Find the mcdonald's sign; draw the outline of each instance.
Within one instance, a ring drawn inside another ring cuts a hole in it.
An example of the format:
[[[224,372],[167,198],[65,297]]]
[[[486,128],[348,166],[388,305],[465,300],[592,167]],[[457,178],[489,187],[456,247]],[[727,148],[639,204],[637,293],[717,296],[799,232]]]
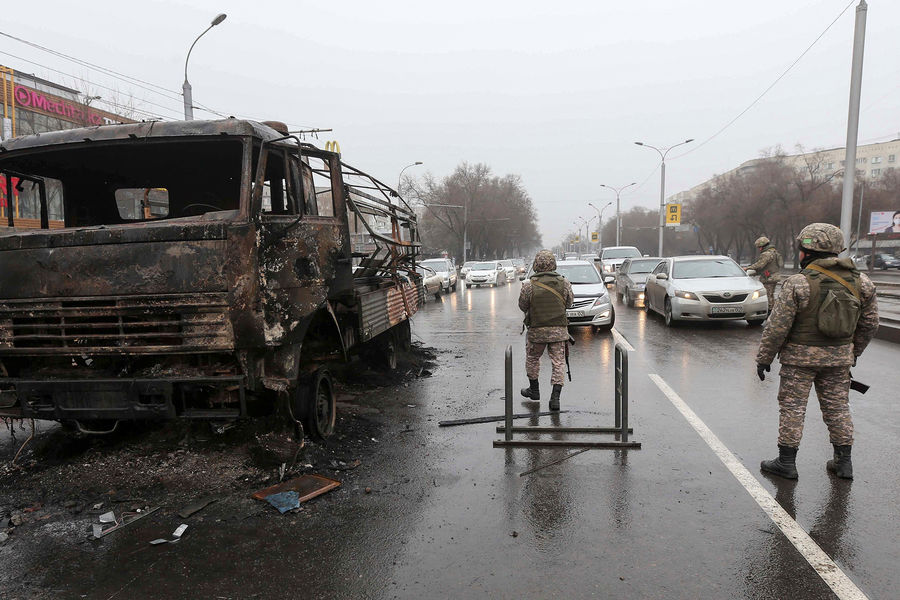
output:
[[[339,154],[341,153],[340,146],[337,141],[326,141],[325,147],[326,151],[333,152]]]

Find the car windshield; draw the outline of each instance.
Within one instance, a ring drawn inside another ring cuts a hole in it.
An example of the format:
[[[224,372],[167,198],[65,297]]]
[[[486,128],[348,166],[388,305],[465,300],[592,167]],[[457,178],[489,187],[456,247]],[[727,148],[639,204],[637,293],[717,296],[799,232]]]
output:
[[[427,267],[419,266],[415,269],[419,274],[425,277],[429,277],[435,275],[435,272],[431,269]]]
[[[472,263],[470,269],[477,271],[491,271],[496,270],[496,263],[490,262],[481,262],[477,263]]]
[[[638,260],[632,261],[629,269],[629,273],[650,273],[659,262],[659,259],[654,259],[650,260]]]
[[[600,278],[596,268],[590,265],[571,265],[559,264],[557,267],[557,272],[565,277],[573,284],[589,284],[600,283]]]
[[[745,272],[733,261],[729,259],[717,259],[713,260],[692,260],[675,262],[672,277],[674,279],[687,279],[746,276]]]
[[[614,248],[612,249],[606,249],[602,251],[601,259],[632,258],[641,256],[640,251],[635,248]]]
[[[448,270],[447,266],[447,262],[444,260],[427,260],[420,263],[421,264],[427,266],[439,272],[445,272]]]

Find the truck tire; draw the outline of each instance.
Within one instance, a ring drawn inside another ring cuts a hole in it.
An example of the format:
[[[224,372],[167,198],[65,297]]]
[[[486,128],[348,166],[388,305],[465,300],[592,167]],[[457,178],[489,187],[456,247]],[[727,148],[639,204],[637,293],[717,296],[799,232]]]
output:
[[[320,367],[299,382],[295,392],[294,409],[294,417],[302,422],[307,433],[314,439],[322,441],[333,434],[336,420],[336,404],[331,376],[326,368]]]
[[[407,352],[411,351],[412,345],[411,323],[408,318],[396,327],[399,344],[399,347],[402,351]]]
[[[398,326],[396,326],[380,334],[370,341],[366,342],[360,350],[360,356],[371,368],[383,371],[394,371],[397,367],[399,351],[402,346],[402,336],[398,334]]]

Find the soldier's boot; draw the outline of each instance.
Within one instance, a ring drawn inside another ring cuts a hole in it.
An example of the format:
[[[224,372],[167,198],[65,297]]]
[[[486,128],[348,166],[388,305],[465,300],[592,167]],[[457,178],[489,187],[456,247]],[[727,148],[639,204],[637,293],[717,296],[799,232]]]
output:
[[[554,384],[553,387],[549,403],[549,409],[552,411],[560,411],[560,396],[563,386],[559,384]]]
[[[796,456],[798,449],[779,445],[779,456],[774,459],[761,462],[761,470],[765,472],[789,479],[798,479],[798,473],[796,467]]]
[[[536,401],[540,400],[539,384],[539,380],[529,380],[530,387],[522,388],[520,392],[523,397],[529,398]]]
[[[834,473],[837,477],[845,479],[853,479],[853,474],[851,458],[852,445],[834,445],[834,458],[826,462],[826,467],[828,471]]]

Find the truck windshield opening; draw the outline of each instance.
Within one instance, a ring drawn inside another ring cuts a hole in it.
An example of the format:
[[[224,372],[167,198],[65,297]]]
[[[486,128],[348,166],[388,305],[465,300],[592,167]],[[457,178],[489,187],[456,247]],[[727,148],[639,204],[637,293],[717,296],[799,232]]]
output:
[[[87,148],[83,145],[36,151],[0,160],[0,226],[58,228],[111,225],[196,216],[211,212],[240,210],[243,144],[240,140],[153,141],[128,140],[115,142],[93,142]]]

